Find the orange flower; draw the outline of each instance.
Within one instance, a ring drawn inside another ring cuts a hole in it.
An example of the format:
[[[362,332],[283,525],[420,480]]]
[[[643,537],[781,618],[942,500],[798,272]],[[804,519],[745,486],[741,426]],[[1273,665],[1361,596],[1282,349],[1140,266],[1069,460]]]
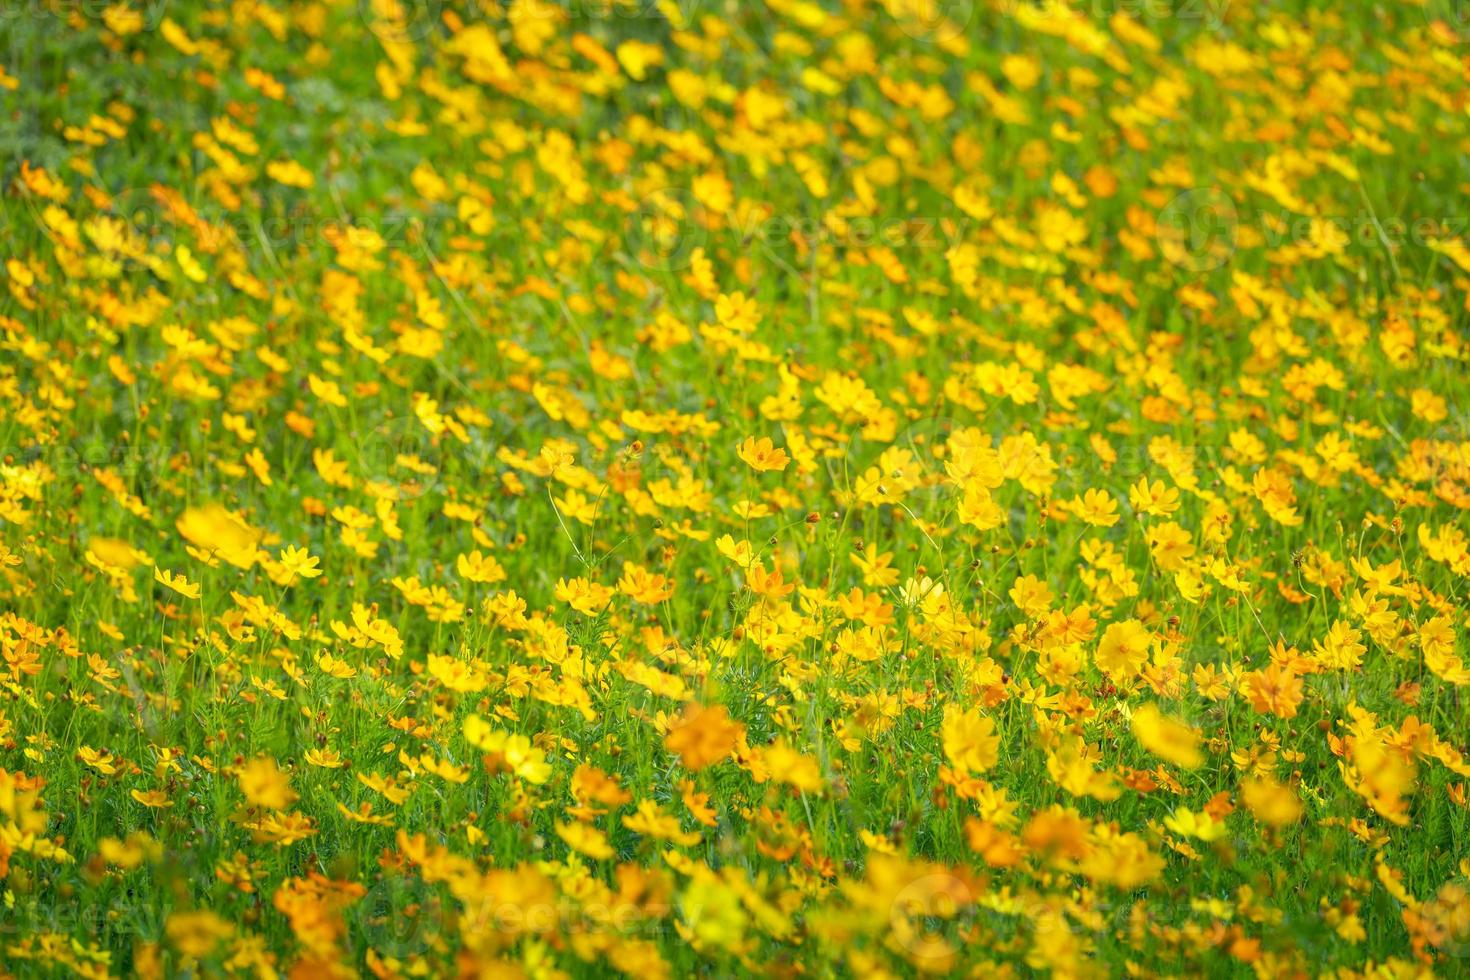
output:
[[[1274,663],[1262,670],[1250,672],[1243,677],[1244,691],[1250,699],[1254,710],[1261,713],[1274,714],[1284,719],[1296,717],[1297,709],[1303,698],[1303,681],[1290,669]]]
[[[729,757],[745,734],[745,726],[730,719],[726,708],[722,705],[707,707],[693,703],[686,707],[680,720],[671,725],[665,738],[665,747],[680,757],[684,767],[696,772]]]

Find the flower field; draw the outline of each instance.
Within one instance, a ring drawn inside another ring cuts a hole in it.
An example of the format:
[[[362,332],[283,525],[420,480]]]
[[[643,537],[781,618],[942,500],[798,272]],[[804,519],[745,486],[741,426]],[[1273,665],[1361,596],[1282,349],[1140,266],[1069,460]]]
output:
[[[1131,976],[1408,978],[1470,974],[1470,7],[1452,0],[1331,4],[1246,0],[6,0],[0,27],[0,977],[238,977]]]

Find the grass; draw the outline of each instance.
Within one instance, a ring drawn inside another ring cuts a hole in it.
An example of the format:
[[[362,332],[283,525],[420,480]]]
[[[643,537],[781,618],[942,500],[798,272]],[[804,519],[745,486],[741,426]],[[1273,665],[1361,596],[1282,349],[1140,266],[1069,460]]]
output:
[[[33,0],[0,19],[0,251],[0,974],[337,976],[803,974],[1459,976],[1470,944],[1464,700],[1470,429],[1464,403],[1467,311],[1465,27],[1451,4],[1109,5],[839,3],[123,2],[109,6]]]

